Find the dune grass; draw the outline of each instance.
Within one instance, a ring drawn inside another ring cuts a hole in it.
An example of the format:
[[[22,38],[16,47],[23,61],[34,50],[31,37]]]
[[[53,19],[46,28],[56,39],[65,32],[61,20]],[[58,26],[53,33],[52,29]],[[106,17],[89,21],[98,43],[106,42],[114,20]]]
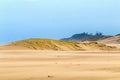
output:
[[[108,46],[104,44],[100,44],[96,42],[82,43],[74,42],[70,41],[56,40],[48,39],[34,38],[30,38],[32,39],[23,40],[11,43],[12,44],[8,44],[11,46],[15,46],[24,47],[28,49],[37,50],[56,50],[63,51],[66,50],[64,51],[69,50],[115,50],[116,48],[117,47]]]
[[[76,42],[70,42],[59,40],[46,39],[32,38],[31,39],[23,40],[11,43],[10,45],[19,46],[27,47],[28,48],[38,50],[62,50],[66,49],[71,50],[80,50],[81,49],[77,44]]]

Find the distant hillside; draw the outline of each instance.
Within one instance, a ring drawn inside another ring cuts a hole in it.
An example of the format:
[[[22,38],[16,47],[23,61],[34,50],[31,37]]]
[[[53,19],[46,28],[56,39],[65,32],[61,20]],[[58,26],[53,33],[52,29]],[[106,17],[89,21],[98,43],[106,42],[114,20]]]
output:
[[[119,34],[115,36],[114,36],[101,40],[98,41],[98,42],[106,44],[120,44],[120,34]]]
[[[31,39],[23,40],[15,42],[12,43],[4,46],[0,47],[0,50],[6,49],[11,50],[11,49],[14,50],[54,50],[58,51],[56,50],[63,51],[76,51],[91,50],[89,51],[94,50],[113,50],[117,49],[115,47],[107,46],[103,44],[99,44],[95,42],[85,43],[72,42],[68,41],[56,40],[46,39],[32,38]]]
[[[72,36],[69,38],[64,38],[60,40],[71,41],[96,41],[102,39],[104,39],[110,37],[110,36],[103,35],[102,33],[97,33],[93,35],[93,34],[86,33],[84,32],[85,33],[76,34]]]

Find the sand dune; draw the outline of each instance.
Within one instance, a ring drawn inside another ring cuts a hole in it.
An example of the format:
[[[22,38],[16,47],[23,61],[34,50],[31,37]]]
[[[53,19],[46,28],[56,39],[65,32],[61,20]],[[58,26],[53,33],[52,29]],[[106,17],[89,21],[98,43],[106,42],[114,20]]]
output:
[[[36,38],[32,38],[32,39],[23,40],[11,43],[0,47],[0,50],[47,50],[62,51],[87,51],[85,50],[89,51],[94,50],[92,51],[97,50],[107,50],[105,51],[110,50],[118,50],[116,47],[110,46],[107,45],[94,42],[85,43],[73,42],[58,40],[45,39],[41,39],[37,38],[36,40]]]
[[[116,35],[116,36],[111,37],[101,40],[100,40],[97,42],[108,44],[120,44],[120,35]]]
[[[119,54],[120,52],[83,52],[65,51],[35,51],[27,50],[29,51],[24,50],[22,51],[6,50],[2,50],[4,51],[0,51],[0,80],[120,80],[120,54]]]
[[[120,44],[105,44],[109,46],[114,46],[120,49]]]

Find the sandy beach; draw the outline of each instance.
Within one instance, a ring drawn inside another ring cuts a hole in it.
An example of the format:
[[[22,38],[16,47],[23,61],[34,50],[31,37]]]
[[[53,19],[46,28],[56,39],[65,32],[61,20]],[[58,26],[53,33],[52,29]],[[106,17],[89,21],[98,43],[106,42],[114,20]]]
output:
[[[22,51],[2,50],[0,52],[0,80],[120,80],[120,54],[119,54],[120,52],[83,52],[65,51],[25,51],[26,50]]]

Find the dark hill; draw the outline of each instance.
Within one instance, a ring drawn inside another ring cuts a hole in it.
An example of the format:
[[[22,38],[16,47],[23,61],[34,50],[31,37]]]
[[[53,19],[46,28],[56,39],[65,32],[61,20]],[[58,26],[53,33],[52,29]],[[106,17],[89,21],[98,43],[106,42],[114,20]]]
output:
[[[102,33],[91,34],[87,33],[83,32],[85,33],[76,34],[72,36],[69,38],[64,38],[60,40],[71,41],[95,41],[104,39],[110,37],[110,36],[103,35]]]

